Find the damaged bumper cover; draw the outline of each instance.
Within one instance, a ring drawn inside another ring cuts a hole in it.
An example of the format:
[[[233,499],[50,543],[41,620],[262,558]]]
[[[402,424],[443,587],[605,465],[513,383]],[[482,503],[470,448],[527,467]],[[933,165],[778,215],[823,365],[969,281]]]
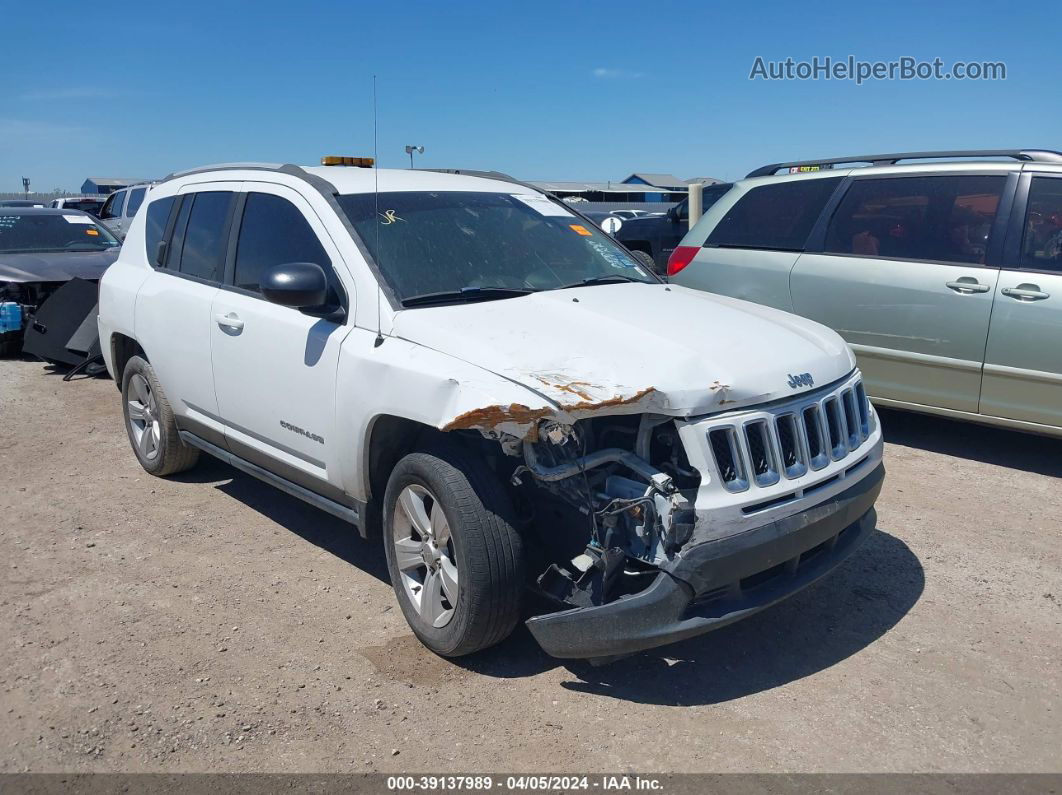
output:
[[[661,570],[648,589],[603,605],[573,609],[529,618],[526,624],[541,647],[554,657],[594,659],[620,656],[692,637],[728,625],[779,602],[821,578],[846,559],[875,528],[876,517],[873,506],[882,486],[885,468],[881,465],[848,489],[804,511],[736,535],[695,545]]]

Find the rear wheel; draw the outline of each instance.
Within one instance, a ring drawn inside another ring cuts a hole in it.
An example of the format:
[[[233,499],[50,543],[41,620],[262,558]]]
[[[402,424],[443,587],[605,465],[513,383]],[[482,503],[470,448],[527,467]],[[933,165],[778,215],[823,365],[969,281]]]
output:
[[[523,553],[520,537],[514,529],[512,506],[493,473],[482,463],[451,444],[442,444],[428,451],[409,454],[398,463],[390,477],[384,500],[384,536],[389,574],[402,611],[413,632],[429,649],[443,656],[460,656],[494,645],[509,635],[519,618],[523,585]]]
[[[123,412],[128,435],[132,448],[143,468],[152,475],[163,476],[177,473],[193,467],[198,459],[199,449],[186,445],[181,441],[171,406],[149,362],[139,356],[132,356],[127,363],[122,378]]]

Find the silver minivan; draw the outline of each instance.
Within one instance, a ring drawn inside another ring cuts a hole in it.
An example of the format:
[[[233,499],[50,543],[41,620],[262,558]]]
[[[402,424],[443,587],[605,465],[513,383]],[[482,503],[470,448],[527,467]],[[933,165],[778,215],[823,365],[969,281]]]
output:
[[[152,186],[148,184],[142,184],[120,189],[110,194],[99,212],[99,218],[118,238],[123,240],[137,211],[143,203],[145,196]]]
[[[717,202],[683,239],[667,265],[671,282],[772,306],[816,320],[837,330],[856,352],[868,391],[877,404],[971,420],[1062,437],[1062,153],[1040,150],[988,150],[972,152],[917,152],[773,164],[754,171]]]

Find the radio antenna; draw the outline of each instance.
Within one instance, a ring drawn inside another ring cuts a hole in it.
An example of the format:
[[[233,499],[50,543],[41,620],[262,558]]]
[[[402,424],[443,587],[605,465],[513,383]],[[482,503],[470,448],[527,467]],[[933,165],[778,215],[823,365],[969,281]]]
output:
[[[376,76],[374,73],[373,78],[373,119],[374,157],[373,163],[374,181],[374,207],[375,245],[378,272],[377,279],[383,279],[380,243],[379,187],[378,171],[379,167],[378,148],[378,126]],[[378,280],[377,287],[377,334],[373,347],[379,347],[384,341],[382,334],[381,304],[382,298],[382,287]]]

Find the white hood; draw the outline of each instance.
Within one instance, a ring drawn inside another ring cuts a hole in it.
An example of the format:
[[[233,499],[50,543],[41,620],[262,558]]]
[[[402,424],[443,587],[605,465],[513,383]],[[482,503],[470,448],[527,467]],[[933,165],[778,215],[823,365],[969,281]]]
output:
[[[574,418],[612,408],[609,413],[656,412],[678,416],[693,416],[786,398],[809,386],[790,386],[790,375],[810,374],[815,386],[825,385],[850,373],[856,362],[848,346],[836,333],[812,321],[752,303],[672,285],[626,283],[542,292],[511,299],[405,310],[396,315],[392,334],[470,363],[526,387]],[[451,426],[478,427],[482,422]]]

